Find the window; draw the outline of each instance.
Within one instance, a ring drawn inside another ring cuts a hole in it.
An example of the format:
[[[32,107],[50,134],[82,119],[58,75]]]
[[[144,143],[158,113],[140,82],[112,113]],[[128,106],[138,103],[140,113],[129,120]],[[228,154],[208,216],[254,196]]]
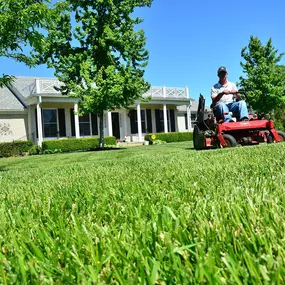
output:
[[[66,133],[65,114],[65,110],[63,109],[42,109],[42,119],[43,133],[43,137],[66,137]],[[37,115],[37,111],[35,108],[35,114],[36,136],[38,139],[38,134]]]
[[[57,110],[55,109],[44,109],[43,112],[43,127],[44,137],[57,137],[58,135],[57,115]]]
[[[87,114],[83,116],[79,116],[79,124],[80,136],[93,136],[98,135],[98,124],[97,115],[95,114]],[[72,136],[75,136],[75,126],[74,113],[74,109],[71,109],[70,112],[71,130]]]
[[[137,114],[137,110],[131,110],[129,114],[131,127],[131,134],[137,134],[138,132],[138,125]],[[141,119],[142,133],[146,133],[146,114],[145,110],[141,110]]]
[[[79,116],[79,122],[80,136],[90,136],[91,132],[90,127],[90,116],[91,115],[87,114],[83,116]]]
[[[191,128],[194,128],[195,123],[196,119],[196,114],[192,114],[191,112]],[[185,120],[185,129],[188,130],[188,126],[187,113],[184,114]]]
[[[164,119],[163,110],[156,109],[155,111],[156,123],[156,131],[157,133],[162,132],[164,132]],[[169,116],[169,110],[167,110],[167,121],[168,131],[172,130],[171,129],[170,127]]]

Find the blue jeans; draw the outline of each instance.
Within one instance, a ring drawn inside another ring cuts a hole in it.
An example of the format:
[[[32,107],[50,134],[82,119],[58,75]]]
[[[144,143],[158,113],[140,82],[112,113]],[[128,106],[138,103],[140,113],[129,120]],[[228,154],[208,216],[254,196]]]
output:
[[[218,105],[214,107],[214,112],[216,116],[220,119],[223,119],[224,117],[224,122],[229,122],[232,118],[233,117],[229,114],[224,115],[224,113],[232,112],[234,117],[235,117],[239,118],[237,119],[248,118],[248,110],[246,104],[244,100],[241,100],[239,101],[227,104],[221,103]]]

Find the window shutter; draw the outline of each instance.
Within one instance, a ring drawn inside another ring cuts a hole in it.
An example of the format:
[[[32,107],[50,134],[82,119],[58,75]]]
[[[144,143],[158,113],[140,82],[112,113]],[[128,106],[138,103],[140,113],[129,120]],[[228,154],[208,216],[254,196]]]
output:
[[[129,114],[130,120],[131,130],[131,134],[135,134],[138,133],[137,117],[137,111],[135,110],[131,110]]]
[[[175,114],[173,109],[170,109],[170,120],[171,132],[175,132]]]
[[[58,109],[58,113],[59,125],[59,133],[60,137],[66,137],[66,131],[65,114],[65,110],[63,109]]]
[[[162,131],[161,127],[160,118],[160,111],[159,109],[155,109],[155,113],[156,125],[156,132],[158,133]]]
[[[98,135],[98,121],[97,114],[91,114],[92,128],[92,134],[93,136]]]
[[[146,111],[147,115],[147,131],[148,133],[152,133],[152,118],[151,109],[147,109]]]

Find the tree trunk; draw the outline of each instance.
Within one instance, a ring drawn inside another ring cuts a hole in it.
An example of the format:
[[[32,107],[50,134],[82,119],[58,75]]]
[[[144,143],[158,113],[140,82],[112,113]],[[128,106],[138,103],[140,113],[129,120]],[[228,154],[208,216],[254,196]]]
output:
[[[102,110],[99,114],[99,127],[100,131],[99,129],[100,139],[100,145],[99,143],[100,148],[104,148],[104,123],[103,119],[104,119],[103,115],[103,111]]]

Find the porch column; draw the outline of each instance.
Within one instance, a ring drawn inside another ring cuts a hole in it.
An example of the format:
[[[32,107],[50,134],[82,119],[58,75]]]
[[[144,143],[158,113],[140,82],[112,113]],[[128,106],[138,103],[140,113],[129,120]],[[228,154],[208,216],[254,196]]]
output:
[[[33,135],[32,124],[32,118],[31,120],[32,114],[32,109],[30,105],[28,108],[28,127],[27,138],[28,140],[32,140],[35,144],[35,140]]]
[[[167,110],[166,106],[167,107],[165,103],[163,106],[163,110],[164,124],[164,133],[168,133],[168,129],[167,118]]]
[[[108,134],[109,136],[113,136],[112,123],[112,119],[111,112],[109,112],[107,113],[108,119],[107,117],[108,121]]]
[[[178,128],[177,115],[177,109],[178,108],[174,109],[174,114],[175,124],[175,128],[176,132],[179,131]]]
[[[78,103],[76,103],[74,104],[74,108],[75,124],[75,134],[76,138],[80,138],[79,120],[78,111]]]
[[[40,95],[38,98],[37,108],[36,106],[37,110],[37,119],[38,135],[38,146],[42,147],[43,137],[42,120],[42,113],[40,103],[41,105],[42,99]]]
[[[189,96],[189,89],[186,85],[185,87],[185,96],[188,100]]]
[[[192,130],[191,119],[191,101],[190,103],[187,107],[187,119],[188,127],[188,131],[191,131]]]
[[[141,111],[140,104],[137,104],[137,116],[138,132],[139,142],[142,142],[143,141],[142,136],[142,132],[141,117]]]
[[[162,88],[163,98],[166,98],[167,97],[166,86],[163,86]]]
[[[124,124],[124,131],[125,135],[123,136],[128,136],[128,117],[127,112],[129,111],[125,110],[124,114],[123,112]]]
[[[156,122],[155,109],[151,109],[152,123],[152,133],[156,133],[157,132],[156,127]]]
[[[65,117],[66,133],[66,137],[72,137],[71,125],[70,108],[66,108],[64,109],[65,113]]]

